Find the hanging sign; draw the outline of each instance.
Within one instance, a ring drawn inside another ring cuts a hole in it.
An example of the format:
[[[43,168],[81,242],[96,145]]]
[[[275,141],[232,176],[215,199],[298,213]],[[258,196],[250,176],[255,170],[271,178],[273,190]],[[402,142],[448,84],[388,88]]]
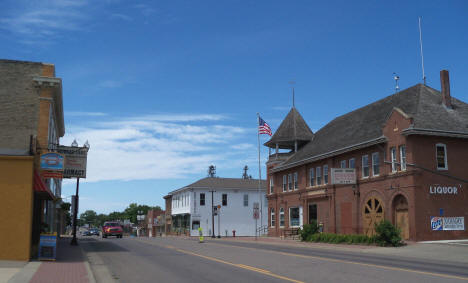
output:
[[[49,153],[42,154],[40,157],[40,168],[43,170],[58,171],[62,171],[64,168],[64,155],[57,153],[53,152],[49,152]]]
[[[87,158],[88,148],[84,147],[79,147],[59,146],[56,151],[66,156],[65,161],[63,172],[63,178],[86,178],[86,174]]]

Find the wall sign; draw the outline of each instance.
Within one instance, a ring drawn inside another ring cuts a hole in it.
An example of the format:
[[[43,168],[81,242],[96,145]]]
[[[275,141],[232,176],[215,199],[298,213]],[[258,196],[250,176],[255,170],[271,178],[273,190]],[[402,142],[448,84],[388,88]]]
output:
[[[431,217],[431,229],[434,231],[456,231],[454,230],[463,231],[465,230],[464,223],[464,217]]]
[[[64,156],[58,153],[53,152],[49,152],[49,153],[42,154],[40,157],[40,166],[42,170],[61,171],[64,169]]]
[[[356,172],[354,168],[331,168],[331,184],[356,184]]]
[[[448,194],[457,195],[459,191],[461,188],[461,184],[459,184],[457,188],[457,186],[448,186],[434,185],[429,187],[429,193],[432,194]]]

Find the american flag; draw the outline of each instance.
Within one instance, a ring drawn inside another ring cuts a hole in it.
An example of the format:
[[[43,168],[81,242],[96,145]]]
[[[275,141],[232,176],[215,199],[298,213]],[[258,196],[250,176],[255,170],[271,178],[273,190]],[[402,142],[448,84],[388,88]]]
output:
[[[259,134],[269,134],[267,135],[272,136],[272,134],[270,126],[260,117],[259,118]]]

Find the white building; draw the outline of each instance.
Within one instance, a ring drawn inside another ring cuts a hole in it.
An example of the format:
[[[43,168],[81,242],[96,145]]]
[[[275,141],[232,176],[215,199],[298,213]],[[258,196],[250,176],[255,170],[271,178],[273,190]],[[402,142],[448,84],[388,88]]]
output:
[[[266,227],[268,218],[267,211],[268,206],[266,196],[266,181],[262,180],[260,185],[261,189],[259,191],[259,179],[243,179],[227,178],[207,177],[189,185],[169,193],[172,199],[171,204],[172,228],[173,232],[179,231],[183,233],[189,231],[190,236],[199,236],[198,227],[202,227],[204,236],[212,236],[213,227],[215,236],[232,236],[234,229],[236,236],[255,236],[256,232],[256,224],[253,216],[254,212],[254,203],[258,203],[260,215],[257,221],[257,227]],[[217,207],[217,216],[214,216],[214,224],[213,226],[212,206]]]

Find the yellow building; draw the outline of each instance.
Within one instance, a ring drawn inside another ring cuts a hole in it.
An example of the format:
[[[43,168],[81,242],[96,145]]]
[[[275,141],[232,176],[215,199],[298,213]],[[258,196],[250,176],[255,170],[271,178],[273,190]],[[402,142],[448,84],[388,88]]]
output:
[[[0,259],[19,260],[27,260],[36,256],[41,231],[55,232],[60,228],[58,219],[61,191],[61,179],[42,179],[39,167],[39,154],[54,150],[58,144],[65,131],[64,123],[61,79],[55,76],[55,65],[42,63],[7,60],[0,60],[0,236]]]

